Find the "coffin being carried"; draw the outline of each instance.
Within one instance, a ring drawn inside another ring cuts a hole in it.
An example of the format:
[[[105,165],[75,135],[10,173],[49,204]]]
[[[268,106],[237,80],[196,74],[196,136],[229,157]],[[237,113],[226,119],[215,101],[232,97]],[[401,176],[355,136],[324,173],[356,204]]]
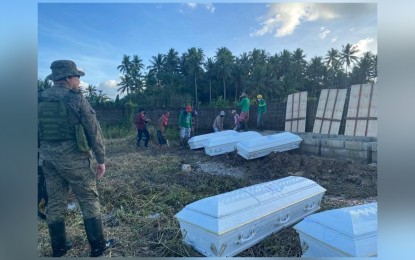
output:
[[[205,153],[211,156],[216,155],[223,154],[229,152],[233,152],[236,148],[236,144],[241,141],[245,140],[249,140],[253,138],[263,136],[259,133],[254,131],[249,131],[245,132],[240,132],[242,133],[237,132],[233,134],[223,136],[213,136],[207,139],[204,143]]]
[[[296,135],[289,132],[285,132],[272,135],[256,137],[249,140],[242,141],[236,144],[236,148],[239,155],[240,155],[246,159],[253,159],[265,156],[273,152],[281,152],[299,148],[300,143],[302,140],[302,138]]]
[[[238,133],[237,131],[233,130],[223,130],[225,131],[211,133],[200,135],[194,136],[188,140],[188,143],[190,147],[190,149],[197,149],[205,147],[203,145],[203,144],[208,138],[216,136],[224,136],[232,134]]]
[[[288,177],[239,189],[233,191],[199,200],[185,206],[180,212],[175,215],[179,222],[184,242],[193,247],[205,256],[233,256],[252,246],[271,234],[300,220],[319,209],[322,196],[326,190],[313,181],[302,177],[292,176]]]
[[[303,253],[302,257],[326,257],[349,256],[360,257],[377,256],[377,203],[370,203],[368,204],[325,211],[309,216],[293,227],[299,234]]]

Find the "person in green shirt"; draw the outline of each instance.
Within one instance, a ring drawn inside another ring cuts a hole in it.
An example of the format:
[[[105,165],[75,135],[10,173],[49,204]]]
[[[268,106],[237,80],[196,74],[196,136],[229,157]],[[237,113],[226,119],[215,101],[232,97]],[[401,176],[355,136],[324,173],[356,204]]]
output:
[[[192,107],[190,106],[186,106],[185,110],[182,110],[179,116],[179,120],[180,138],[180,149],[184,148],[185,145],[190,138],[192,125]]]
[[[258,106],[257,124],[257,127],[259,131],[263,131],[263,116],[266,111],[267,111],[267,107],[266,103],[261,94],[259,94],[258,96],[257,94]]]
[[[241,129],[244,129],[246,132],[248,129],[247,124],[249,119],[249,115],[250,101],[246,93],[242,93],[240,97],[241,98],[242,98],[240,102],[239,103],[235,102],[235,105],[241,107],[240,120]]]

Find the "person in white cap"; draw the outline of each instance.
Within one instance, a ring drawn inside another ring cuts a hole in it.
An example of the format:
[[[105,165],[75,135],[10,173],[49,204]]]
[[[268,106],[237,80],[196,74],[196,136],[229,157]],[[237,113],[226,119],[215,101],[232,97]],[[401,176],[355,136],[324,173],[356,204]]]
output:
[[[236,110],[232,110],[232,112],[231,112],[234,117],[234,119],[233,130],[238,131],[240,127],[240,117],[238,113],[236,113]]]
[[[213,128],[214,132],[218,132],[223,131],[223,125],[225,113],[224,111],[221,111],[219,115],[215,118],[213,125]]]

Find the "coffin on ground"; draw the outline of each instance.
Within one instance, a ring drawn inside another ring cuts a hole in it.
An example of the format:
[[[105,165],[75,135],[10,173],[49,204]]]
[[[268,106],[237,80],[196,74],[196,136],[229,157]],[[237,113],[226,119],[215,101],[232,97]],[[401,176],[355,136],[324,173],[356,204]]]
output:
[[[325,189],[313,181],[302,177],[291,176],[280,179],[255,185],[199,200],[185,206],[180,212],[175,215],[179,222],[184,242],[188,244],[205,256],[233,256],[252,246],[271,234],[302,219],[306,216],[318,210],[324,193]]]
[[[272,135],[256,137],[249,140],[245,140],[237,143],[236,147],[238,154],[247,159],[253,159],[265,156],[273,152],[281,152],[299,148],[302,138],[296,135],[289,132],[285,132]]]
[[[369,203],[369,204],[324,211],[307,217],[302,221],[295,225],[294,228],[299,234],[303,253],[302,257],[330,257],[345,256],[364,257],[377,255],[377,203]]]
[[[237,131],[231,130],[223,130],[225,131],[211,133],[200,135],[194,136],[188,140],[188,143],[190,147],[190,149],[198,149],[203,148],[203,144],[208,138],[216,136],[223,136],[238,133]]]
[[[259,133],[254,131],[248,131],[246,132],[237,132],[229,135],[213,136],[204,141],[203,145],[205,149],[205,153],[210,156],[222,154],[229,152],[232,152],[236,150],[236,144],[241,141],[245,140],[249,140],[253,138],[263,136]]]

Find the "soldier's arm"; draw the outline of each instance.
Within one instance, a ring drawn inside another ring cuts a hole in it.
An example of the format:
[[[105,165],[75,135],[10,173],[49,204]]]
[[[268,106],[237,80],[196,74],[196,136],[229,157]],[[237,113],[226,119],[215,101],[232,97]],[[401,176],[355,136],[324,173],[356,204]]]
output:
[[[105,150],[104,139],[100,125],[96,118],[95,112],[87,100],[83,97],[81,97],[80,102],[80,112],[79,110],[80,119],[85,131],[85,134],[92,149],[95,155],[98,164],[105,164]]]

